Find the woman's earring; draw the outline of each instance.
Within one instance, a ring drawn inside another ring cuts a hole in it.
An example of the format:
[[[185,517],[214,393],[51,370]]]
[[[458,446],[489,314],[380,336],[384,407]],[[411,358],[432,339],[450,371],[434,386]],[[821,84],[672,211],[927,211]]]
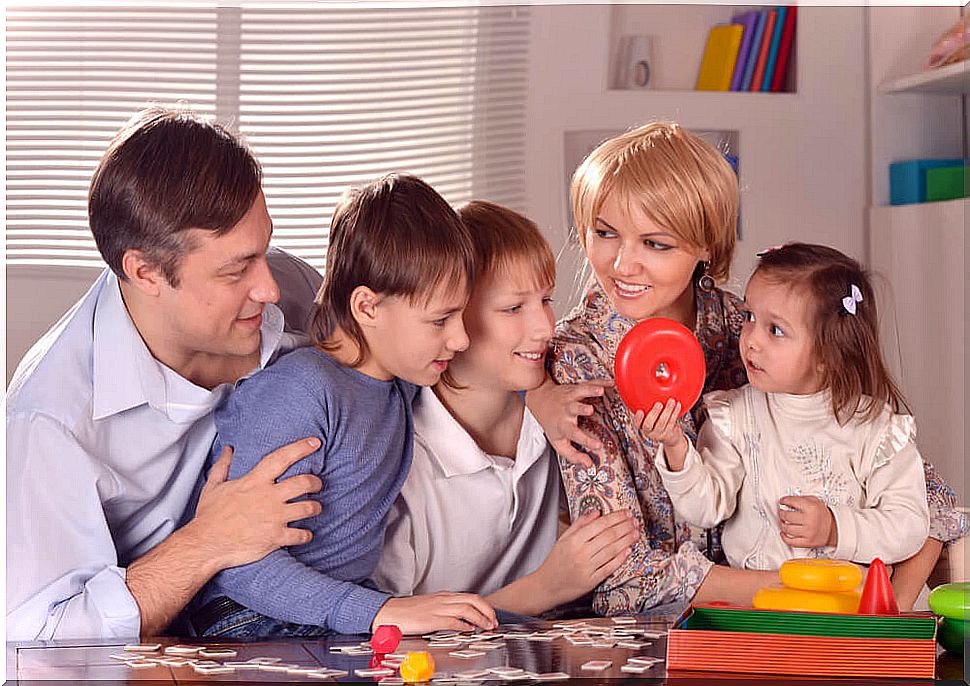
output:
[[[710,273],[710,262],[706,260],[703,264],[704,268],[701,276],[698,281],[698,286],[703,290],[709,292],[714,291],[716,284],[714,279]]]

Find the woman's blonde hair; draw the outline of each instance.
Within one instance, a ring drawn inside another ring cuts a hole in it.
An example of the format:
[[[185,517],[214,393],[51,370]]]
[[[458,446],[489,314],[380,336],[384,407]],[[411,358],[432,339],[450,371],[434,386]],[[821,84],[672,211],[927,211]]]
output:
[[[604,142],[589,154],[573,175],[571,187],[571,203],[580,241],[585,248],[585,231],[593,225],[608,195],[614,193],[631,208],[638,207],[652,221],[696,249],[709,251],[709,274],[720,282],[729,276],[735,243],[739,200],[738,179],[732,167],[718,150],[675,123],[660,121],[638,127]]]

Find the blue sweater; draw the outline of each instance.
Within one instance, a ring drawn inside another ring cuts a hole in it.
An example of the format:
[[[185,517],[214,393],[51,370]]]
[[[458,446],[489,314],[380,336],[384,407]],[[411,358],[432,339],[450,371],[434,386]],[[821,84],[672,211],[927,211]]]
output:
[[[341,633],[369,633],[375,615],[390,595],[359,585],[371,576],[381,553],[386,517],[408,474],[412,455],[412,403],[418,387],[401,380],[380,381],[343,366],[318,348],[302,348],[281,357],[276,363],[241,382],[215,417],[218,435],[209,458],[212,465],[226,444],[234,447],[229,479],[238,478],[250,471],[267,453],[301,438],[315,436],[322,440],[322,449],[295,464],[281,478],[304,473],[316,474],[323,480],[322,492],[310,496],[322,502],[322,514],[296,523],[314,534],[309,544],[274,551],[258,562],[222,571],[204,589],[202,602],[224,595],[261,614],[294,623],[319,625]]]

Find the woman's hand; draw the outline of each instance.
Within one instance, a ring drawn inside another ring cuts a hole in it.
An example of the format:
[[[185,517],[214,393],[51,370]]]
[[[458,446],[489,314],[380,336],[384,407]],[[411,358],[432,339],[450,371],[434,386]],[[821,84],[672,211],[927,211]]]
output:
[[[613,386],[613,381],[606,379],[596,379],[582,383],[557,385],[548,376],[541,386],[526,393],[526,404],[541,426],[550,443],[558,454],[571,463],[590,467],[594,465],[590,457],[573,446],[573,442],[595,453],[602,447],[601,442],[595,437],[579,428],[578,423],[580,417],[593,415],[593,407],[584,399],[601,397],[606,389]]]
[[[641,411],[637,411],[634,416],[634,424],[643,436],[664,446],[664,454],[670,470],[676,472],[683,468],[688,450],[687,438],[677,421],[682,414],[682,407],[680,403],[671,398],[664,405],[657,401],[646,415]]]
[[[372,631],[381,625],[390,624],[398,626],[405,635],[421,634],[444,629],[464,631],[476,629],[491,630],[499,626],[494,610],[486,601],[476,594],[443,592],[432,594],[388,599],[378,612],[372,624]]]

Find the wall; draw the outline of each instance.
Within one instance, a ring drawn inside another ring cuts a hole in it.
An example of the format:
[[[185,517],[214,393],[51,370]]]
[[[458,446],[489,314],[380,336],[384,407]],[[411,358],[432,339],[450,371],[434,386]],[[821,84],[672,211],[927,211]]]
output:
[[[865,29],[863,8],[804,7],[799,10],[797,94],[703,93],[683,90],[612,91],[607,88],[613,27],[627,27],[624,32],[650,32],[650,26],[666,24],[679,8],[636,5],[535,7],[527,160],[529,211],[557,250],[572,237],[564,200],[564,180],[571,171],[563,160],[562,148],[565,132],[581,130],[619,131],[655,118],[673,118],[689,128],[738,131],[741,173],[743,236],[737,250],[732,287],[740,291],[754,263],[755,253],[767,246],[796,239],[827,243],[861,259],[865,257],[864,215],[868,203],[866,131]],[[583,260],[575,251],[567,251],[561,262],[557,308],[561,313],[575,300],[573,277]],[[695,7],[696,18],[707,31],[711,17]],[[697,43],[697,26],[691,26],[689,39]],[[725,21],[733,9],[716,8]]]

